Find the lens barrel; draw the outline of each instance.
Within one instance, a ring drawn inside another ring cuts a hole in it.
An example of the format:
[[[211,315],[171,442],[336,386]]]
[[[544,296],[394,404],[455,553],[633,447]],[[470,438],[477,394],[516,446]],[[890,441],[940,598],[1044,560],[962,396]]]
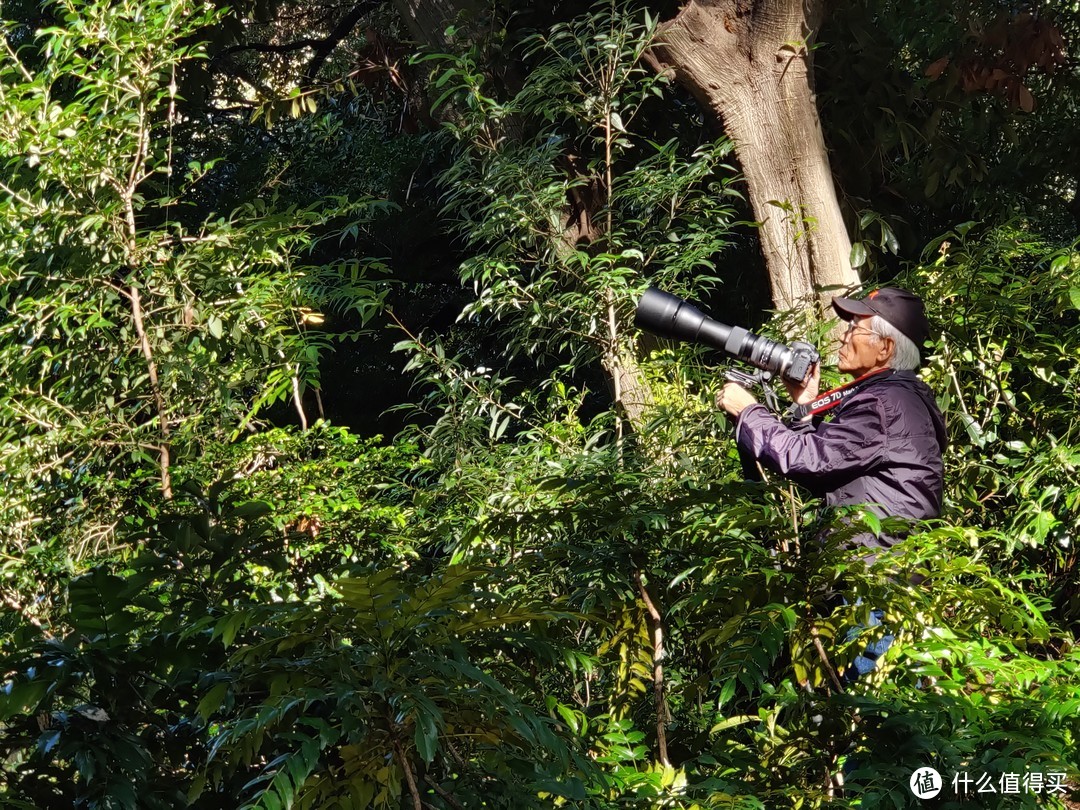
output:
[[[635,326],[660,337],[704,344],[756,367],[784,377],[795,382],[802,382],[819,359],[816,351],[808,344],[798,344],[795,348],[755,335],[742,327],[726,325],[705,316],[700,310],[672,294],[650,287],[639,300],[635,314]]]

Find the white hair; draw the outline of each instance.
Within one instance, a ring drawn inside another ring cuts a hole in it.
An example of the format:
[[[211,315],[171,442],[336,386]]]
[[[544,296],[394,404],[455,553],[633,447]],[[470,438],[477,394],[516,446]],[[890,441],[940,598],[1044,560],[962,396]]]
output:
[[[917,368],[921,361],[919,349],[913,341],[888,322],[878,315],[874,315],[866,322],[867,328],[879,336],[892,339],[894,344],[894,351],[887,366],[897,370],[913,370]]]

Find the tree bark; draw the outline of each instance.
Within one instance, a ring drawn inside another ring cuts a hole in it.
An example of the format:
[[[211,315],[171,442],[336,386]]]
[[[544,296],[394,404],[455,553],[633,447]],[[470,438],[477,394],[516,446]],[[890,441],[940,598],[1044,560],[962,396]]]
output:
[[[654,67],[670,70],[732,139],[746,179],[749,198],[760,227],[760,236],[770,278],[773,301],[778,308],[790,308],[811,300],[816,287],[857,285],[860,279],[850,264],[851,243],[842,219],[817,111],[812,72],[812,40],[820,22],[823,2],[816,0],[689,0],[677,16],[661,27],[658,44],[653,48]],[[832,295],[822,295],[822,305]]]

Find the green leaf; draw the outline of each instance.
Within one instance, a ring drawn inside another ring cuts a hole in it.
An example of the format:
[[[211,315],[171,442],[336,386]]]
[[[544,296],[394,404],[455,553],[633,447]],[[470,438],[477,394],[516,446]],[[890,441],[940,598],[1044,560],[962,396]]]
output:
[[[222,645],[226,648],[230,647],[233,643],[237,634],[246,622],[246,617],[244,613],[234,613],[219,622],[215,628],[215,634],[220,634]]]
[[[853,268],[857,268],[862,266],[866,263],[867,257],[867,251],[863,242],[854,242],[852,246],[850,254],[850,263]]]
[[[588,799],[584,784],[576,777],[558,781],[546,777],[537,780],[536,791],[544,792],[570,800],[583,802]]]
[[[894,255],[899,255],[900,246],[897,238],[892,229],[883,224],[882,225],[882,235],[885,248]]]
[[[880,518],[875,514],[868,510],[864,510],[861,514],[861,518],[863,522],[875,536],[880,536],[882,527]]]
[[[424,711],[417,711],[416,725],[414,740],[418,754],[424,762],[430,764],[433,760],[438,747],[438,731],[434,718]]]
[[[52,729],[41,734],[37,742],[37,748],[43,754],[48,754],[57,744],[61,737],[62,729]]]
[[[250,501],[241,504],[235,508],[228,511],[224,516],[226,519],[250,519],[264,516],[272,513],[273,509],[272,505],[264,501]]]
[[[197,712],[202,718],[204,722],[209,721],[210,717],[219,710],[229,689],[229,684],[226,682],[220,682],[213,687],[200,701],[197,707]]]
[[[557,703],[555,707],[562,718],[572,732],[576,734],[580,733],[581,724],[578,719],[578,715],[573,710],[561,703]]]

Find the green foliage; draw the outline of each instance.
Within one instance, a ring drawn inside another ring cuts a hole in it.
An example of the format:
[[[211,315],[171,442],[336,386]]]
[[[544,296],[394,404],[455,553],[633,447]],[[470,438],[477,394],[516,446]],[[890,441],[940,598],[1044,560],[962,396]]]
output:
[[[1074,488],[1077,446],[1074,392],[1077,382],[1076,347],[1079,337],[1077,313],[1080,265],[1076,244],[1056,246],[1012,224],[980,233],[968,224],[932,243],[927,252],[934,260],[914,276],[928,291],[945,332],[927,373],[952,414],[953,445],[948,458],[954,510],[958,519],[1000,531],[1003,540],[986,551],[995,562],[1014,575],[1037,570],[1047,577],[1039,591],[1052,597],[1065,624],[1075,632],[1078,626],[1075,534],[1080,493]]]
[[[6,498],[0,518],[14,530],[5,538],[11,548],[28,549],[40,538],[62,536],[85,553],[108,548],[116,518],[105,518],[111,507],[130,506],[156,471],[167,493],[170,464],[198,450],[201,443],[245,428],[272,404],[318,386],[318,361],[336,336],[315,328],[323,309],[334,308],[366,321],[381,303],[366,260],[310,261],[319,244],[360,228],[375,207],[371,199],[330,198],[302,208],[270,196],[224,214],[193,211],[198,183],[214,164],[213,157],[181,167],[174,159],[177,71],[203,54],[193,40],[216,16],[194,4],[129,2],[56,5],[57,22],[16,53],[7,38],[0,73],[0,126],[5,177],[0,189],[0,235],[5,257],[0,268],[0,359],[8,382],[0,399],[0,454]]]
[[[222,482],[205,491],[189,482],[168,512],[126,539],[141,541],[126,558],[71,578],[48,627],[6,649],[5,668],[12,673],[1,697],[8,795],[43,806],[87,803],[119,807],[224,806],[397,807],[411,780],[427,795],[446,781],[517,807],[523,791],[583,796],[581,776],[593,767],[564,742],[549,719],[520,701],[505,683],[521,686],[532,678],[519,662],[555,666],[563,657],[543,628],[574,618],[565,610],[539,600],[537,589],[508,583],[497,568],[435,565],[416,556],[416,548],[390,547],[374,539],[340,536],[331,519],[317,532],[283,531],[270,522],[270,503],[235,499],[248,482]],[[409,530],[414,546],[425,528],[408,509],[377,501],[414,457],[409,450],[360,449],[348,434],[326,431],[321,439],[278,437],[277,481],[304,481],[319,462],[340,469],[342,456],[350,458],[350,495],[318,502],[327,513],[362,505]],[[245,448],[252,459],[267,458],[266,438]],[[330,459],[318,458],[314,446],[329,451]]]
[[[942,332],[923,372],[948,413],[947,514],[914,527],[857,509],[829,511],[780,480],[745,483],[725,421],[711,404],[718,374],[692,346],[638,354],[628,309],[647,280],[687,295],[718,284],[734,211],[726,144],[673,139],[654,115],[674,90],[639,65],[656,21],[609,5],[532,38],[524,51],[532,69],[518,93],[493,90],[475,51],[443,60],[438,78],[459,152],[442,180],[465,255],[459,274],[477,291],[466,317],[501,329],[504,368],[480,367],[467,329],[443,342],[418,333],[399,343],[417,382],[410,429],[387,444],[316,420],[307,430],[265,430],[258,417],[272,402],[318,384],[317,364],[330,339],[314,327],[324,306],[366,317],[380,302],[365,260],[325,258],[358,238],[373,202],[321,194],[323,177],[291,175],[263,199],[213,217],[192,203],[221,180],[213,153],[172,174],[172,71],[201,52],[192,44],[212,17],[171,4],[63,7],[59,24],[0,68],[5,173],[0,361],[10,384],[0,396],[1,521],[12,528],[1,563],[0,802],[17,807],[376,808],[900,808],[910,806],[909,774],[925,764],[951,774],[1063,773],[1075,788],[1080,760],[1076,443],[1080,283],[1077,250],[1023,225],[956,227],[897,281],[923,293]],[[597,404],[597,371],[631,371],[646,394],[632,432],[615,396]],[[876,673],[844,688],[837,681],[867,644],[887,632],[897,637]],[[870,566],[844,543],[861,531],[908,536]],[[1034,795],[945,797],[939,806],[1036,806]],[[865,211],[863,239],[891,251],[892,219]],[[156,494],[166,444],[174,498]],[[341,181],[351,192],[374,180],[359,172]],[[767,328],[782,331],[799,316],[784,312]],[[885,626],[868,627],[869,609],[884,610]]]
[[[986,230],[978,239],[963,226],[935,260],[897,281],[924,291],[935,320],[946,329],[925,371],[948,412],[952,443],[947,459],[948,511],[941,523],[919,527],[884,526],[868,513],[819,548],[820,530],[844,516],[829,516],[780,482],[749,488],[739,483],[724,435],[708,407],[711,380],[684,346],[660,355],[646,369],[655,400],[635,440],[614,444],[610,413],[581,425],[579,393],[552,379],[541,397],[492,372],[471,376],[465,366],[417,340],[408,342],[442,418],[420,436],[443,479],[442,516],[456,520],[451,547],[455,562],[520,560],[591,620],[577,632],[597,662],[580,681],[553,672],[544,691],[574,694],[601,733],[590,739],[612,778],[607,800],[676,806],[909,806],[908,776],[924,762],[950,774],[1059,773],[1075,785],[1078,729],[1070,708],[1077,706],[1073,534],[1052,530],[1072,512],[1073,357],[1076,255],[1011,228]],[[851,635],[851,628],[866,623],[866,605],[880,606],[897,641],[876,676],[841,691],[833,681],[882,629]],[[839,547],[853,532],[910,532],[897,551],[869,568]],[[656,608],[664,635],[664,691],[656,696]],[[670,771],[648,763],[660,755],[659,726],[680,767]],[[1024,376],[1000,349],[1005,344],[1024,352]],[[833,777],[846,768],[849,780],[842,800]],[[1034,793],[1011,798],[1015,806],[1036,806]],[[907,584],[911,571],[926,579],[918,588]],[[1019,391],[1032,392],[1020,408]]]
[[[1080,228],[1076,199],[1077,157],[1071,146],[1072,123],[1077,113],[1078,75],[1064,65],[1078,56],[1080,20],[1075,2],[1036,8],[1003,6],[992,2],[901,3],[855,0],[839,4],[823,23],[815,59],[823,123],[839,185],[847,199],[848,220],[854,241],[895,253],[880,224],[893,233],[905,256],[912,258],[929,237],[969,217],[997,221],[1020,215],[1037,218],[1041,232],[1066,240]],[[880,263],[870,250],[871,265],[895,266],[887,258]]]
[[[734,218],[734,170],[723,162],[731,148],[725,140],[687,146],[667,132],[657,141],[654,106],[669,99],[669,79],[646,68],[641,59],[655,34],[656,20],[642,12],[600,3],[593,12],[529,38],[521,47],[531,68],[520,91],[506,99],[497,98],[476,63],[477,51],[444,58],[434,84],[455,114],[446,126],[459,144],[456,162],[441,175],[445,206],[470,252],[458,274],[477,294],[462,318],[488,318],[506,325],[507,354],[541,362],[551,359],[581,368],[602,360],[609,369],[631,352],[624,324],[647,276],[675,292],[714,283],[715,257],[729,242],[728,229]]]

